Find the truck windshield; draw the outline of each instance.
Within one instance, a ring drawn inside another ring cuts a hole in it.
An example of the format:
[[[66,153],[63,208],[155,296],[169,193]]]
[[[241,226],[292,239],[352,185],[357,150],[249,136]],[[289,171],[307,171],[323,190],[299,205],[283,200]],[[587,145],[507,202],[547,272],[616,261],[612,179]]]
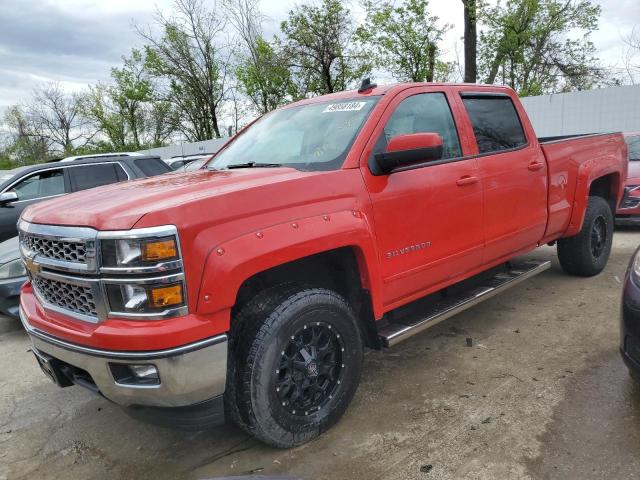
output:
[[[630,161],[640,161],[640,135],[635,136],[629,136],[625,138],[627,144],[628,150],[628,156]]]
[[[348,100],[310,104],[280,109],[265,115],[234,140],[221,152],[207,168],[214,169],[286,166],[307,171],[333,170],[340,168],[357,134],[379,97],[367,97]]]

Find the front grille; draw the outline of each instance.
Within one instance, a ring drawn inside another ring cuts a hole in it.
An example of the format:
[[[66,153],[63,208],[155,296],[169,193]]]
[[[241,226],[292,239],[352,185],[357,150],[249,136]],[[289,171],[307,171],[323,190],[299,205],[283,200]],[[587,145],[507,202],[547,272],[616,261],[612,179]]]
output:
[[[47,258],[62,261],[77,263],[86,263],[87,257],[86,246],[84,242],[77,242],[62,240],[56,240],[20,232],[20,241],[29,251]]]
[[[36,276],[31,277],[33,287],[38,295],[49,304],[80,314],[97,317],[96,302],[94,296],[90,287],[86,287]]]

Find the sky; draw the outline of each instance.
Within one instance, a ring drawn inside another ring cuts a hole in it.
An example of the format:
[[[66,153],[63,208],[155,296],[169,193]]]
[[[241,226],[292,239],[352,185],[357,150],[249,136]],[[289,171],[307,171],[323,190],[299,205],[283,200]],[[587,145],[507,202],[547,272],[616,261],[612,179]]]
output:
[[[82,90],[99,81],[108,81],[111,67],[121,64],[121,56],[129,53],[132,47],[141,46],[141,41],[135,32],[134,25],[145,25],[151,23],[156,9],[169,10],[172,0],[0,0],[0,116],[6,107],[28,99],[30,91],[43,82],[57,81],[68,91]],[[600,28],[592,37],[604,65],[621,67],[624,48],[622,37],[629,34],[635,23],[640,26],[640,0],[595,0],[602,8]],[[430,0],[431,11],[444,22],[453,25],[442,44],[447,59],[456,59],[456,51],[462,57],[462,2],[458,0]],[[266,34],[277,33],[280,22],[299,0],[261,0],[261,10],[268,17],[264,27]],[[364,15],[356,1],[350,7],[357,19]]]

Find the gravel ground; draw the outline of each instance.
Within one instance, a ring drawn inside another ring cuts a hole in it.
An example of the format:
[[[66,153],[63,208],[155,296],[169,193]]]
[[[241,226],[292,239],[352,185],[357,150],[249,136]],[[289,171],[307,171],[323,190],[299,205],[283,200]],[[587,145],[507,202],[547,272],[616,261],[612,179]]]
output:
[[[313,443],[288,451],[266,448],[231,425],[200,433],[177,432],[136,422],[110,403],[78,387],[60,389],[51,384],[38,369],[28,350],[29,341],[16,320],[0,318],[0,479],[201,479],[252,473],[262,475],[287,474],[306,479],[366,479],[637,478],[640,470],[640,388],[631,381],[618,355],[618,322],[621,282],[630,255],[640,241],[640,232],[626,230],[616,233],[612,257],[606,270],[595,279],[570,278],[560,271],[553,248],[543,247],[529,257],[553,260],[552,269],[425,332],[390,350],[366,353],[363,381],[352,405],[340,423]],[[473,337],[473,348],[466,347],[465,338]]]

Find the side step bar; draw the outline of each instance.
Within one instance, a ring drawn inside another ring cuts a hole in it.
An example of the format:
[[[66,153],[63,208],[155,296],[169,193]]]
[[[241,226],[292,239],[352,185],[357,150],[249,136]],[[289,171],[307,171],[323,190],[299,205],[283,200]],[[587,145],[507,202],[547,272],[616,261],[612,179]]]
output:
[[[378,332],[382,345],[387,347],[391,347],[408,338],[483,301],[488,299],[513,286],[550,268],[551,261],[521,260],[516,260],[508,263],[508,268],[482,281],[469,289],[451,297],[444,297],[431,306],[428,311],[421,312],[417,321],[398,323],[390,323]]]

